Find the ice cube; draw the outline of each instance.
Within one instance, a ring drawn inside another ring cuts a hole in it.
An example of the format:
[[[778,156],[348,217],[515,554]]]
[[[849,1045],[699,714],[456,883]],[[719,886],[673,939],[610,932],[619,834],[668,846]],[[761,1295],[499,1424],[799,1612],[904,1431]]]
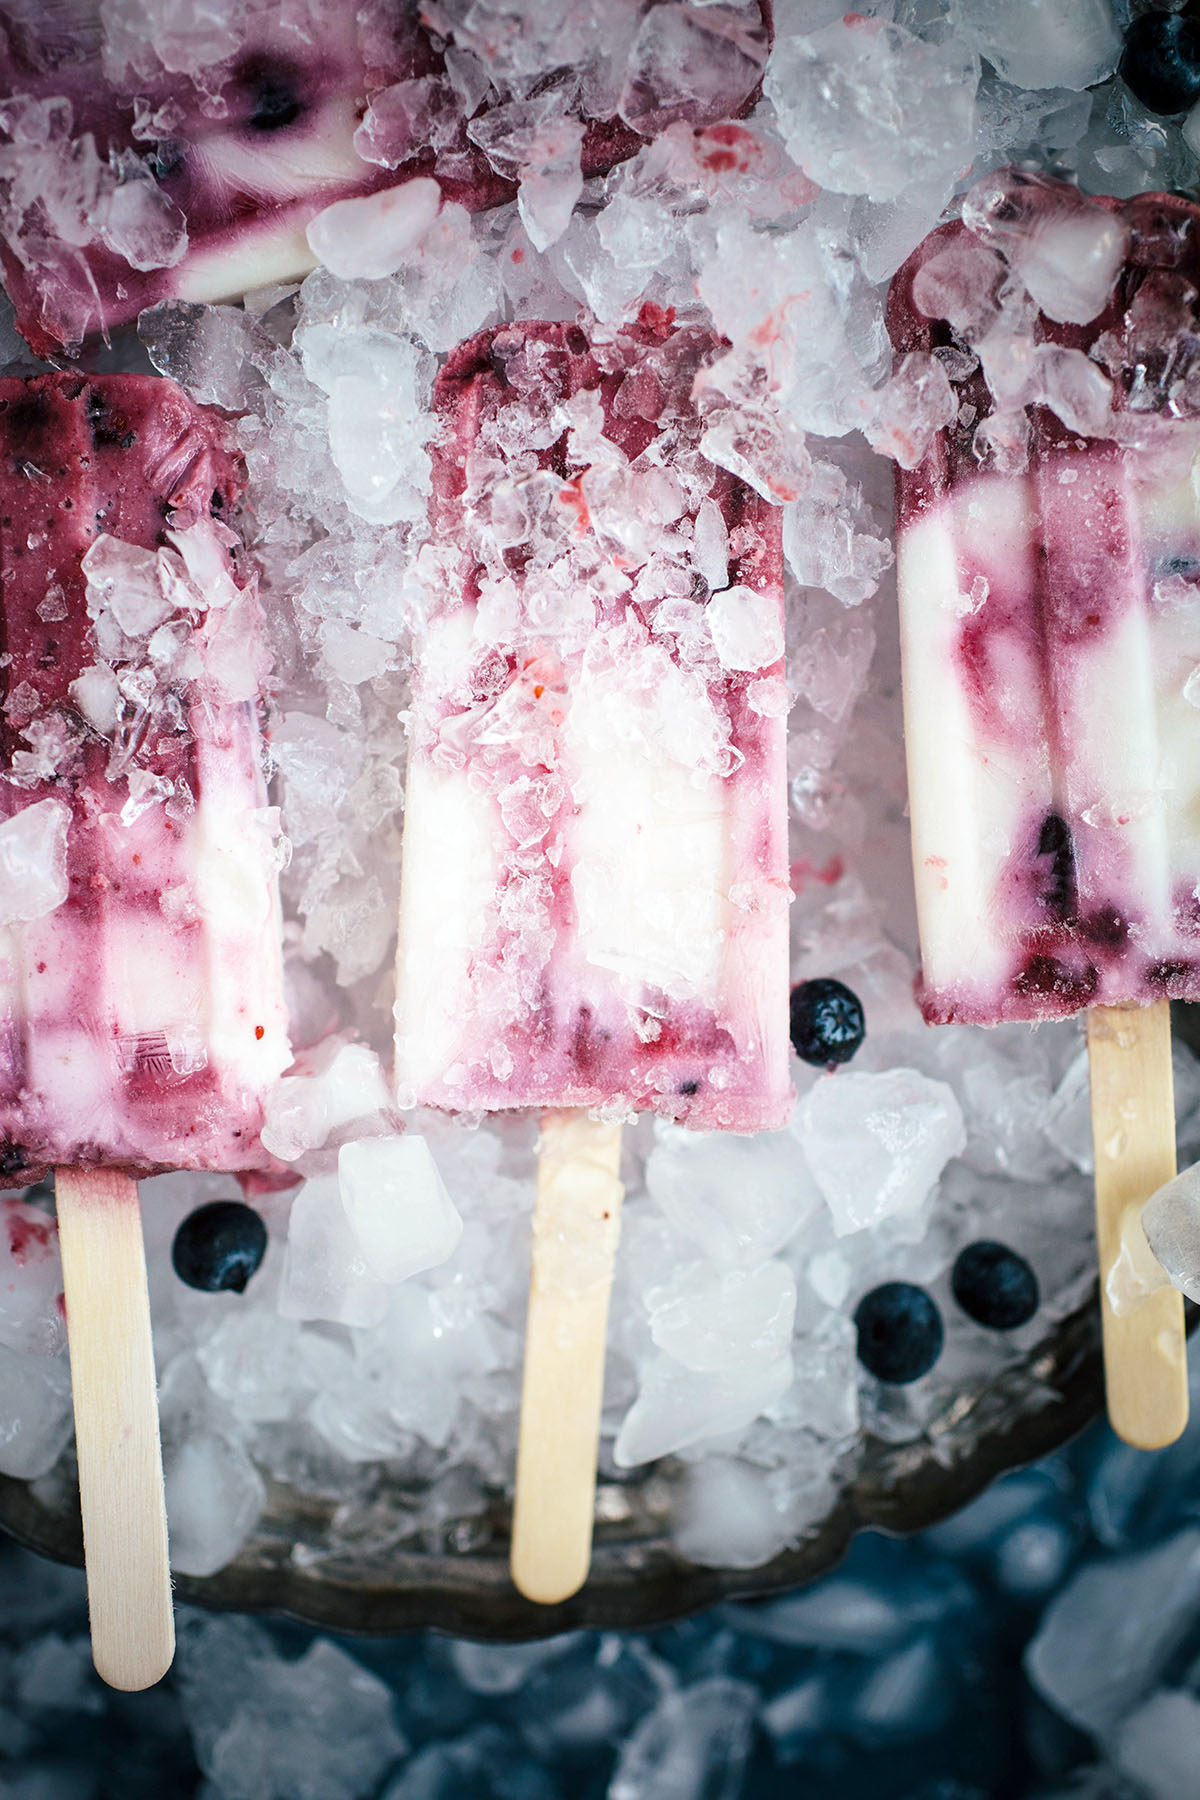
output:
[[[87,1637],[67,1639],[58,1632],[51,1632],[22,1649],[16,1683],[16,1695],[23,1706],[31,1709],[98,1714],[106,1711],[106,1701],[92,1666]]]
[[[830,1683],[827,1675],[819,1674],[804,1674],[801,1679],[785,1686],[762,1707],[762,1725],[770,1738],[776,1760],[784,1766],[799,1760],[820,1740],[830,1727],[831,1704]]]
[[[0,1474],[31,1481],[51,1470],[72,1435],[72,1413],[69,1365],[65,1356],[23,1355],[0,1344]]]
[[[249,407],[255,383],[254,361],[268,358],[273,347],[264,329],[241,307],[208,305],[171,299],[144,310],[138,318],[138,334],[156,368],[185,387],[197,401],[241,412]]]
[[[1084,1567],[1052,1602],[1024,1658],[1030,1680],[1052,1706],[1085,1732],[1104,1737],[1151,1692],[1200,1611],[1200,1531],[1188,1527],[1142,1551]]]
[[[800,1103],[796,1124],[810,1169],[828,1204],[839,1237],[874,1226],[887,1217],[918,1211],[938,1180],[947,1162],[965,1149],[966,1137],[960,1106],[951,1088],[912,1069],[896,1068],[877,1073],[844,1071],[820,1079]]]
[[[763,87],[778,112],[790,156],[822,187],[838,193],[865,194],[878,201],[895,199],[915,182],[941,180],[946,194],[971,160],[976,124],[974,96],[979,77],[978,56],[954,32],[925,38],[889,21],[851,12],[808,36],[781,36],[776,42]]]
[[[530,154],[521,164],[517,211],[536,250],[545,251],[560,239],[568,224],[583,187],[580,153],[583,140],[583,126],[578,120],[561,119],[539,142],[535,156]]]
[[[660,1353],[651,1358],[643,1371],[638,1396],[622,1422],[612,1453],[617,1467],[633,1467],[746,1426],[787,1391],[794,1375],[790,1353],[760,1366],[739,1367],[700,1374],[684,1367],[673,1358]]]
[[[313,1404],[312,1418],[320,1434],[343,1456],[361,1462],[411,1453],[414,1434],[437,1447],[447,1445],[457,1428],[464,1402],[501,1366],[513,1366],[517,1360],[516,1339],[464,1296],[465,1304],[456,1309],[454,1289],[444,1296],[413,1282],[390,1291],[392,1298],[381,1326],[355,1341],[353,1362],[343,1364],[338,1380],[324,1387]]]
[[[961,12],[968,31],[999,75],[1017,87],[1037,89],[1060,87],[1077,90],[1093,87],[1113,73],[1121,53],[1122,41],[1109,0],[963,0]]]
[[[125,542],[103,532],[92,541],[80,564],[86,576],[87,606],[93,619],[107,611],[125,634],[134,638],[147,636],[171,615],[174,606],[164,592],[160,554]]]
[[[286,1318],[306,1320],[321,1319],[335,1323],[365,1327],[378,1325],[387,1310],[390,1288],[373,1273],[341,1201],[338,1176],[322,1176],[305,1181],[294,1199],[289,1220],[287,1249],[278,1304],[280,1313]]]
[[[387,1112],[392,1098],[378,1060],[369,1047],[334,1039],[309,1057],[306,1073],[281,1077],[267,1096],[262,1134],[263,1145],[274,1155],[287,1162],[297,1162],[309,1151],[319,1149],[345,1128]]]
[[[493,167],[502,175],[519,177],[518,211],[531,242],[538,251],[544,251],[562,236],[582,190],[581,149],[585,129],[579,120],[568,116],[563,109],[563,90],[554,88],[534,98],[513,100],[486,110],[467,125],[468,135],[483,149]]]
[[[1134,1204],[1125,1207],[1118,1223],[1118,1250],[1106,1277],[1105,1291],[1114,1315],[1121,1316],[1134,1312],[1150,1295],[1169,1285],[1169,1277],[1161,1259],[1156,1257],[1148,1243],[1139,1206]]]
[[[963,223],[985,242],[1002,252],[1038,307],[1055,321],[1081,323],[1091,321],[1105,307],[1129,246],[1129,228],[1118,215],[1075,190],[1024,170],[1006,169],[984,177],[963,200]]]
[[[1178,1800],[1195,1779],[1195,1770],[1200,1764],[1200,1702],[1193,1693],[1176,1689],[1162,1689],[1124,1720],[1116,1737],[1113,1759],[1118,1767],[1137,1784],[1138,1791],[1150,1800]]]
[[[175,266],[187,252],[188,236],[184,214],[152,177],[135,152],[124,152],[119,179],[97,209],[96,218],[99,234],[106,246],[135,269],[144,270]]]
[[[646,1180],[649,1193],[676,1228],[697,1243],[718,1269],[754,1269],[789,1240],[820,1203],[820,1193],[797,1151],[796,1141],[790,1132],[762,1133],[750,1139],[724,1133],[703,1133],[656,1124],[654,1146],[647,1161]]]
[[[752,0],[735,0],[729,4],[708,3],[698,8],[670,0],[646,10],[630,53],[618,105],[620,116],[635,130],[649,137],[680,120],[699,127],[738,115],[760,79],[767,59],[768,43],[762,12]]]
[[[681,1554],[697,1564],[710,1567],[746,1569],[760,1567],[786,1546],[790,1538],[789,1522],[775,1504],[763,1469],[728,1457],[707,1456],[686,1471],[675,1497],[672,1539]]]
[[[355,1140],[342,1145],[337,1159],[340,1199],[371,1275],[391,1286],[449,1259],[462,1236],[463,1222],[447,1191],[426,1139],[413,1134]]]
[[[354,134],[354,147],[360,158],[391,170],[434,149],[444,149],[460,131],[464,117],[460,99],[450,81],[433,75],[406,78],[372,93],[363,121]],[[475,111],[489,84],[484,77],[483,92],[476,91],[465,109],[468,116]]]
[[[340,280],[377,279],[390,275],[404,263],[433,223],[441,206],[441,188],[431,177],[419,177],[369,195],[336,201],[316,215],[307,228],[308,245],[328,270]]]
[[[888,1657],[924,1632],[969,1613],[977,1606],[976,1592],[960,1572],[947,1562],[906,1564],[894,1555],[895,1548],[864,1534],[854,1544],[846,1565],[807,1590],[733,1612],[733,1623],[775,1644],[871,1658]]]
[[[580,1642],[579,1633],[568,1633],[526,1644],[494,1644],[474,1643],[464,1639],[451,1640],[447,1646],[450,1660],[459,1679],[470,1692],[488,1697],[514,1694],[534,1672],[555,1661]]]
[[[56,1222],[43,1211],[19,1198],[6,1197],[0,1201],[0,1344],[25,1355],[57,1356],[65,1347],[65,1320],[62,1291],[62,1278]]]
[[[893,550],[882,521],[876,521],[865,503],[860,485],[849,481],[844,471],[832,462],[813,462],[808,490],[783,510],[783,549],[788,563],[801,585],[824,588],[846,605],[858,605],[875,593],[883,573],[893,560]]]
[[[1090,1105],[1090,1082],[1087,1051],[1082,1048],[1067,1068],[1046,1107],[1041,1126],[1048,1140],[1080,1171],[1090,1174],[1094,1169]]]
[[[0,925],[42,918],[66,901],[68,890],[67,865],[67,838],[72,819],[70,807],[59,799],[45,799],[20,809],[0,824]]]
[[[724,668],[739,671],[752,671],[767,667],[782,656],[784,647],[783,628],[777,603],[767,593],[758,593],[746,586],[734,586],[714,594],[705,607],[705,615],[718,658]]]
[[[163,1457],[171,1567],[179,1573],[198,1576],[214,1575],[238,1554],[260,1518],[265,1501],[265,1486],[256,1468],[242,1447],[215,1433],[195,1433]]]
[[[716,1675],[677,1692],[666,1692],[653,1710],[641,1720],[623,1744],[607,1792],[607,1800],[695,1800],[701,1793],[734,1795],[741,1789],[759,1694],[751,1684]]]
[[[513,1796],[515,1800],[555,1800],[556,1793],[542,1759],[535,1759],[524,1750],[523,1737],[538,1734],[538,1717],[522,1719],[522,1738],[493,1722],[477,1723],[454,1738],[439,1738],[421,1746],[380,1794],[379,1800],[474,1800]],[[438,1726],[444,1722],[439,1708]]]
[[[926,1635],[873,1668],[859,1691],[853,1710],[854,1724],[876,1744],[931,1735],[945,1724],[955,1703],[950,1674],[933,1638]]]
[[[662,1286],[653,1288],[646,1295],[652,1337],[658,1346],[690,1370],[705,1371],[774,1363],[789,1347],[796,1310],[796,1282],[791,1270],[782,1262],[770,1261],[753,1270],[733,1270],[720,1275],[703,1263],[690,1263],[676,1270]]]
[[[1200,1302],[1200,1164],[1194,1164],[1158,1190],[1145,1205],[1141,1215],[1141,1225],[1150,1249],[1172,1284],[1194,1301]]]
[[[237,1417],[248,1422],[280,1421],[291,1417],[312,1393],[314,1383],[304,1355],[304,1341],[299,1324],[280,1318],[273,1310],[240,1308],[228,1314],[211,1335],[197,1345],[196,1354],[211,1392],[227,1402]]]
[[[889,455],[905,469],[914,469],[926,454],[938,432],[957,418],[959,402],[941,362],[930,354],[915,352],[905,356],[891,378],[874,398],[874,414],[866,432],[874,450]]]
[[[377,1791],[391,1765],[409,1748],[397,1721],[395,1700],[384,1682],[348,1653],[326,1639],[313,1642],[298,1659],[280,1656],[267,1630],[244,1619],[192,1617],[181,1631],[177,1678],[183,1710],[193,1737],[197,1761],[225,1800],[354,1800]]]
[[[998,292],[1006,273],[1006,265],[993,249],[968,238],[958,240],[922,262],[913,280],[912,294],[915,306],[929,318],[946,320],[958,335],[971,344],[980,340],[999,312]]]

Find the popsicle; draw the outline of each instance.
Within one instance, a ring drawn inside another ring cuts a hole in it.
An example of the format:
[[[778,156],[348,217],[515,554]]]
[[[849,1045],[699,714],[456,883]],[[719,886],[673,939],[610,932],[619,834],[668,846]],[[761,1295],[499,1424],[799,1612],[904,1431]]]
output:
[[[1039,1020],[1087,1010],[1108,1400],[1115,1429],[1147,1448],[1177,1436],[1187,1416],[1182,1313],[1176,1294],[1160,1294],[1129,1315],[1113,1312],[1106,1279],[1122,1243],[1138,1236],[1140,1204],[1175,1170],[1168,1000],[1200,998],[1200,768],[1195,753],[1200,654],[1200,517],[1195,486],[1200,418],[1190,381],[1200,274],[1199,209],[1170,195],[1088,200],[1060,182],[1003,170],[971,193],[962,220],[939,228],[913,255],[892,284],[889,322],[898,357],[933,354],[952,376],[957,415],[913,468],[898,470],[898,565],[912,840],[921,945],[920,1005],[930,1022]]]
[[[147,44],[129,41],[127,22],[80,0],[56,10],[53,28],[28,0],[0,0],[0,261],[22,333],[42,356],[126,323],[160,300],[217,301],[308,273],[317,263],[306,229],[325,206],[433,177],[444,198],[478,211],[516,198],[517,184],[508,165],[499,173],[466,127],[501,104],[478,54],[457,55],[453,9],[436,9],[437,26],[409,0],[386,0],[370,10],[354,0],[321,0],[320,6],[264,7],[205,20],[188,52],[177,45],[165,69]],[[661,52],[665,95],[639,81],[637,61],[631,65],[623,116],[594,116],[585,100],[563,99],[579,128],[581,173],[595,177],[636,153],[646,136],[675,116],[703,125],[754,105],[769,44],[769,6],[740,3],[703,7],[664,34]],[[705,65],[687,95],[672,96],[676,62],[703,55]],[[656,10],[651,1],[631,7],[625,35],[634,39],[638,14]],[[476,38],[459,23],[457,33],[470,53]],[[672,0],[659,17],[691,14]]]
[[[59,375],[0,382],[0,589],[4,637],[0,715],[0,1177],[19,1184],[55,1169],[94,1648],[99,1671],[116,1686],[148,1686],[170,1662],[173,1634],[146,1280],[135,1175],[162,1168],[252,1169],[267,1164],[258,1136],[265,1090],[290,1060],[283,1003],[276,861],[263,777],[258,708],[266,661],[252,569],[231,526],[240,480],[222,420],[197,408],[171,383],[143,377]]]
[[[445,426],[435,466],[431,542],[420,561],[428,605],[411,715],[397,966],[396,1067],[399,1101],[470,1112],[537,1107],[544,1116],[514,1524],[513,1576],[532,1599],[563,1599],[585,1579],[589,1559],[606,1306],[618,1225],[620,1120],[639,1110],[702,1129],[759,1130],[781,1125],[789,1112],[786,806],[780,512],[704,456],[692,384],[718,350],[708,332],[645,308],[637,324],[609,332],[553,322],[505,327],[464,343],[438,376],[434,405]]]

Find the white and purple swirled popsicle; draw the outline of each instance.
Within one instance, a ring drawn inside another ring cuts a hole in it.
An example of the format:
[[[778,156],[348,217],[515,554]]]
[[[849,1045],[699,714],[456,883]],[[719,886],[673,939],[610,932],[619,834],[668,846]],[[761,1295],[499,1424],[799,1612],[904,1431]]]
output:
[[[932,233],[893,280],[889,325],[901,365],[912,373],[932,355],[949,377],[954,420],[941,426],[926,454],[898,475],[898,560],[912,836],[922,955],[921,1002],[928,1020],[984,1023],[1061,1016],[1098,1006],[1200,997],[1200,340],[1200,210],[1172,196],[1088,200],[1065,185],[1007,170],[980,184],[957,221]]]
[[[265,1091],[290,1059],[284,1014],[276,859],[264,780],[259,708],[267,665],[253,571],[233,527],[240,477],[221,417],[198,408],[171,382],[141,377],[62,374],[0,382],[0,589],[4,651],[0,673],[0,1181],[21,1182],[50,1165],[142,1172],[171,1167],[240,1171],[269,1165],[258,1136]]]
[[[709,332],[646,310],[637,324],[616,330],[543,323],[504,327],[462,344],[439,375],[434,402],[445,428],[435,464],[430,543],[420,563],[428,611],[412,710],[400,913],[396,1053],[400,1099],[466,1112],[517,1107],[599,1109],[612,1119],[642,1109],[697,1127],[748,1131],[782,1125],[791,1099],[787,1068],[788,910],[780,512],[704,456],[693,385],[720,350]]]
[[[96,7],[92,0],[0,0],[0,261],[22,333],[42,356],[128,323],[157,301],[213,302],[305,276],[319,261],[308,227],[329,206],[391,191],[389,231],[419,237],[444,201],[478,212],[515,199],[523,160],[575,158],[580,180],[604,174],[677,119],[701,129],[749,110],[759,94],[772,29],[768,0],[621,0],[602,17],[589,7],[490,9],[455,0],[422,7],[414,0],[258,0],[209,9]],[[379,237],[382,215],[377,210],[355,229]]]

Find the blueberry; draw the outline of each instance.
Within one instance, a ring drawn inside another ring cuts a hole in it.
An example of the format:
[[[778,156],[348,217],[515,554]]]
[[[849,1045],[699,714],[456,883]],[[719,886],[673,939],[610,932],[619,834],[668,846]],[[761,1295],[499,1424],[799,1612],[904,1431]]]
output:
[[[248,98],[249,106],[248,128],[257,133],[271,133],[291,126],[306,109],[299,92],[300,82],[298,74],[288,65],[263,59],[256,59],[242,67],[238,76]]]
[[[1189,111],[1200,97],[1200,28],[1195,21],[1175,13],[1155,11],[1134,18],[1127,31],[1119,71],[1132,93],[1151,111],[1166,115]]]
[[[944,1339],[942,1319],[936,1303],[923,1288],[904,1281],[892,1281],[875,1288],[862,1298],[855,1313],[859,1360],[868,1371],[882,1381],[898,1385],[913,1382],[929,1372],[940,1355]]]
[[[953,1266],[951,1284],[955,1300],[976,1323],[996,1330],[1011,1330],[1027,1322],[1036,1312],[1039,1302],[1038,1283],[1034,1271],[1026,1259],[1007,1246],[991,1240],[981,1240],[969,1245],[961,1251]]]
[[[840,981],[830,978],[816,978],[799,983],[790,994],[790,1037],[797,1054],[805,1062],[820,1066],[831,1067],[847,1062],[862,1044],[865,1033],[863,1009],[856,995]]]
[[[203,1205],[185,1218],[177,1230],[172,1247],[172,1263],[179,1278],[193,1288],[210,1292],[225,1290],[242,1292],[261,1264],[268,1241],[266,1228],[260,1215],[250,1207],[238,1201],[216,1201]]]

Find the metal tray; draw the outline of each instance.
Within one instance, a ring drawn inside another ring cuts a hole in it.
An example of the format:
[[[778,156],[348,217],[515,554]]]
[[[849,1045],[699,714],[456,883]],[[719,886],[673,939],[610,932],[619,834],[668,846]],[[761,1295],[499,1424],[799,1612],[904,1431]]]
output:
[[[1029,1463],[1059,1447],[1099,1415],[1103,1400],[1098,1308],[1095,1300],[1069,1317],[1020,1364],[1008,1367],[991,1382],[955,1391],[919,1440],[897,1446],[865,1437],[850,1477],[835,1505],[801,1544],[753,1570],[718,1570],[691,1564],[671,1545],[665,1523],[668,1484],[654,1467],[625,1482],[601,1482],[597,1495],[597,1531],[591,1576],[579,1594],[553,1608],[534,1605],[515,1592],[508,1574],[509,1508],[498,1496],[485,1518],[448,1524],[440,1551],[400,1547],[353,1556],[327,1553],[336,1501],[322,1502],[277,1484],[269,1485],[267,1506],[256,1533],[234,1562],[211,1578],[176,1577],[177,1597],[213,1610],[278,1613],[316,1627],[349,1634],[388,1634],[427,1628],[491,1641],[528,1639],[583,1627],[642,1628],[670,1621],[729,1598],[769,1594],[809,1584],[838,1564],[859,1529],[911,1534],[952,1515],[1007,1470]],[[65,1509],[56,1511],[25,1482],[0,1476],[0,1526],[36,1552],[78,1566],[84,1560],[72,1454],[68,1453],[43,1485],[64,1495]],[[382,1483],[373,1503],[384,1510],[403,1493]]]

